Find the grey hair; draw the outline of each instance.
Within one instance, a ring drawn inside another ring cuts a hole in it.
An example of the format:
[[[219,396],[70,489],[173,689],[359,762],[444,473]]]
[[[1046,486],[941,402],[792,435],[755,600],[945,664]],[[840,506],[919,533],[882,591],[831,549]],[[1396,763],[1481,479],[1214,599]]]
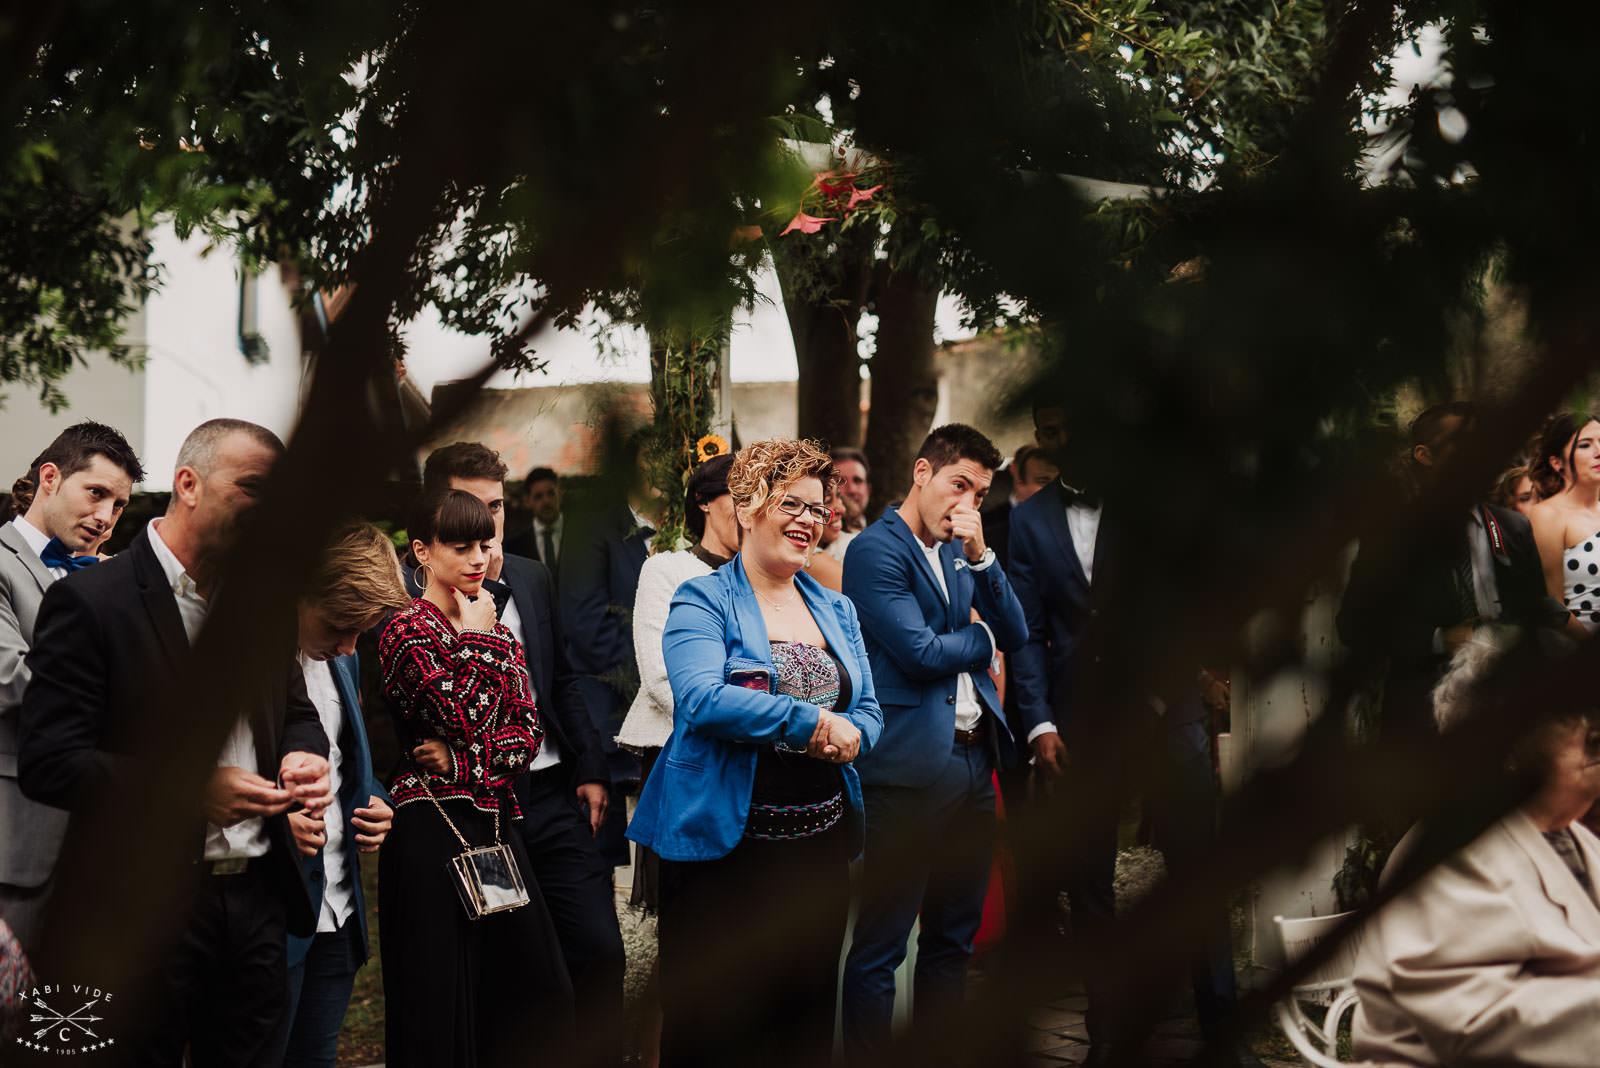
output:
[[[278,455],[285,451],[285,445],[275,433],[255,423],[231,418],[215,418],[201,424],[191,431],[180,447],[174,471],[187,467],[193,469],[202,479],[209,476],[215,468],[221,443],[236,432],[246,434],[258,444]]]
[[[1449,667],[1432,692],[1434,720],[1441,733],[1449,731],[1467,719],[1474,706],[1474,700],[1481,681],[1503,654],[1516,645],[1521,633],[1514,627],[1489,626],[1476,628],[1471,637],[1453,654]]]

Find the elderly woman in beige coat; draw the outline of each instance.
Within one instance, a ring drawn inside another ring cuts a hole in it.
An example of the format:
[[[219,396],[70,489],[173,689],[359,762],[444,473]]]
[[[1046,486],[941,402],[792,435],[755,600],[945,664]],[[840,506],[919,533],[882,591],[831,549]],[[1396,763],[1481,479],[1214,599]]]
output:
[[[1600,908],[1594,890],[1600,879],[1600,840],[1578,821],[1600,797],[1600,718],[1577,714],[1536,718],[1513,747],[1507,770],[1533,776],[1537,785],[1525,801],[1375,914],[1364,932],[1355,978],[1361,1002],[1354,1024],[1354,1053],[1379,1065],[1487,1065],[1592,1066],[1600,1063]],[[1476,639],[1463,649],[1435,696],[1436,714],[1444,731],[1462,716],[1473,680],[1494,655],[1489,643]],[[1399,858],[1418,835],[1414,829],[1395,853]]]

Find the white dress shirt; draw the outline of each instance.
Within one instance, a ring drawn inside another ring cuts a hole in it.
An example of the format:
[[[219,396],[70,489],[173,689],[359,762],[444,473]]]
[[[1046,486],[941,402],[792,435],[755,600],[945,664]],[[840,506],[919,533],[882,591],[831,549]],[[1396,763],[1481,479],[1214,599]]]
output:
[[[12,523],[36,555],[41,556],[51,540],[50,536],[38,530],[21,515],[17,515]],[[59,580],[68,574],[69,569],[63,566],[46,568],[53,577]]]
[[[1066,516],[1076,555],[1086,579],[1092,584],[1093,578],[1093,562],[1103,506],[1098,503],[1092,505],[1086,504],[1080,496],[1066,507]]]
[[[975,730],[980,722],[983,710],[978,700],[976,689],[970,672],[962,671],[957,675],[955,721],[955,729],[965,731]],[[944,543],[936,541],[931,545],[922,545],[923,551],[939,588],[948,604],[950,597],[939,552]],[[997,649],[994,636],[987,623],[979,620],[978,624],[988,633],[991,646],[991,661]],[[988,563],[981,566],[972,566],[975,571],[986,570]]]
[[[508,628],[524,651],[525,663],[531,658],[529,653],[522,622],[513,598],[508,597],[505,607],[500,616],[500,622]],[[560,763],[561,757],[559,748],[554,738],[546,731],[539,752],[529,768],[530,772],[540,771]],[[530,694],[536,706],[540,699],[530,673],[532,668],[528,669]]]
[[[338,740],[343,729],[345,712],[329,663],[309,658],[301,653],[299,659],[309,697],[316,709],[329,742],[330,787],[334,798],[323,815],[326,840],[323,850],[324,872],[322,903],[317,929],[319,933],[336,932],[353,913],[354,907],[352,872],[354,865],[348,852],[346,821],[339,800],[342,783],[341,769],[342,755]]]
[[[564,515],[559,515],[552,524],[546,524],[536,518],[533,522],[532,531],[541,561],[553,569],[560,557],[564,527]],[[543,560],[545,546],[544,537],[546,531],[549,532],[553,557],[549,560]]]
[[[1077,559],[1087,582],[1093,583],[1093,565],[1103,505],[1096,503],[1090,506],[1079,496],[1065,507],[1066,519]],[[1030,730],[1027,739],[1030,743],[1041,734],[1056,733],[1058,729],[1054,722],[1048,721],[1039,724]]]
[[[172,591],[188,640],[192,644],[201,630],[208,607],[206,599],[200,596],[195,582],[162,539],[159,532],[160,518],[152,519],[148,528],[150,542]],[[265,856],[270,847],[263,819],[258,817],[245,820],[226,828],[207,823],[204,857],[208,861]],[[246,718],[237,718],[216,760],[216,767],[235,766],[256,774],[262,774],[257,762],[252,730]]]

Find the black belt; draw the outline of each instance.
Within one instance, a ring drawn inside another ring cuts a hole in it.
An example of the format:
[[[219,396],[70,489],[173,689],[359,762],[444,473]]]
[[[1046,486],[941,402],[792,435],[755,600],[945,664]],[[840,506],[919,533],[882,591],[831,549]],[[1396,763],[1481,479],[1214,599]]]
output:
[[[569,780],[569,768],[563,761],[528,773],[530,786],[537,786],[544,787],[548,784],[563,785]]]

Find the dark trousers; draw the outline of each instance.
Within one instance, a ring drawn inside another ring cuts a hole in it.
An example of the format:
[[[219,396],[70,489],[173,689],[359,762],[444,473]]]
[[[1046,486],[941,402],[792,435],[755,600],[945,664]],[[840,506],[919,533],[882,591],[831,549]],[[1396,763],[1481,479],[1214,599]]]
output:
[[[843,1031],[849,1059],[869,1064],[890,1044],[895,988],[894,972],[907,956],[907,940],[920,914],[921,924],[913,991],[914,1018],[932,1020],[960,1008],[964,995],[967,970],[987,891],[995,840],[995,800],[991,757],[984,747],[955,745],[933,783],[922,787],[865,785],[866,839],[860,875],[861,890],[855,928],[844,976]]]
[[[234,875],[211,875],[199,864],[195,874],[200,883],[181,940],[157,981],[163,984],[163,991],[135,1041],[133,1062],[142,1066],[179,1066],[188,1043],[192,1068],[274,1067],[288,1013],[284,906],[268,870],[270,856],[252,860],[245,871]]]
[[[622,1022],[625,957],[616,910],[611,865],[590,829],[588,808],[575,794],[566,767],[557,765],[519,781],[519,794],[525,817],[518,827],[533,871],[556,932],[573,988],[579,1046],[577,1063],[598,1066],[621,1064],[622,1056]]]
[[[1179,884],[1202,869],[1216,845],[1217,799],[1204,723],[1162,725],[1148,753],[1158,764],[1147,780],[1155,785],[1144,798],[1153,844],[1164,853],[1170,880]],[[1069,895],[1073,934],[1095,940],[1107,936],[1116,923],[1115,874],[1120,798],[1101,796],[1068,800],[1068,807],[1082,830],[1081,847],[1069,860],[1064,888]],[[1236,1003],[1236,983],[1226,915],[1217,915],[1189,963],[1197,1018],[1205,1035],[1218,1031]],[[1134,992],[1127,984],[1148,981],[1153,977],[1111,977],[1093,970],[1083,977],[1090,1007],[1085,1021],[1091,1041],[1129,1038],[1121,1016]],[[1082,752],[1085,746],[1081,741],[1071,752]]]
[[[502,839],[509,846],[531,895],[526,906],[469,920],[447,866],[463,849],[432,804],[424,800],[400,806],[380,855],[380,937],[386,1010],[386,1063],[391,1068],[500,1068],[505,1065],[566,1064],[572,1037],[572,992],[556,935],[518,833],[503,828]],[[458,830],[475,846],[487,845],[492,838],[492,819],[464,800],[442,803]]]
[[[660,861],[659,961],[663,1011],[661,1068],[711,1068],[743,1066],[818,1068],[830,1062],[835,1027],[839,961],[849,909],[849,873],[843,824],[815,837],[778,841],[742,840],[729,855],[705,862]]]
[[[290,1000],[289,1032],[283,1062],[284,1068],[333,1068],[337,1058],[337,1042],[356,976],[365,959],[361,918],[353,914],[335,931],[317,934],[303,957],[288,969]]]

